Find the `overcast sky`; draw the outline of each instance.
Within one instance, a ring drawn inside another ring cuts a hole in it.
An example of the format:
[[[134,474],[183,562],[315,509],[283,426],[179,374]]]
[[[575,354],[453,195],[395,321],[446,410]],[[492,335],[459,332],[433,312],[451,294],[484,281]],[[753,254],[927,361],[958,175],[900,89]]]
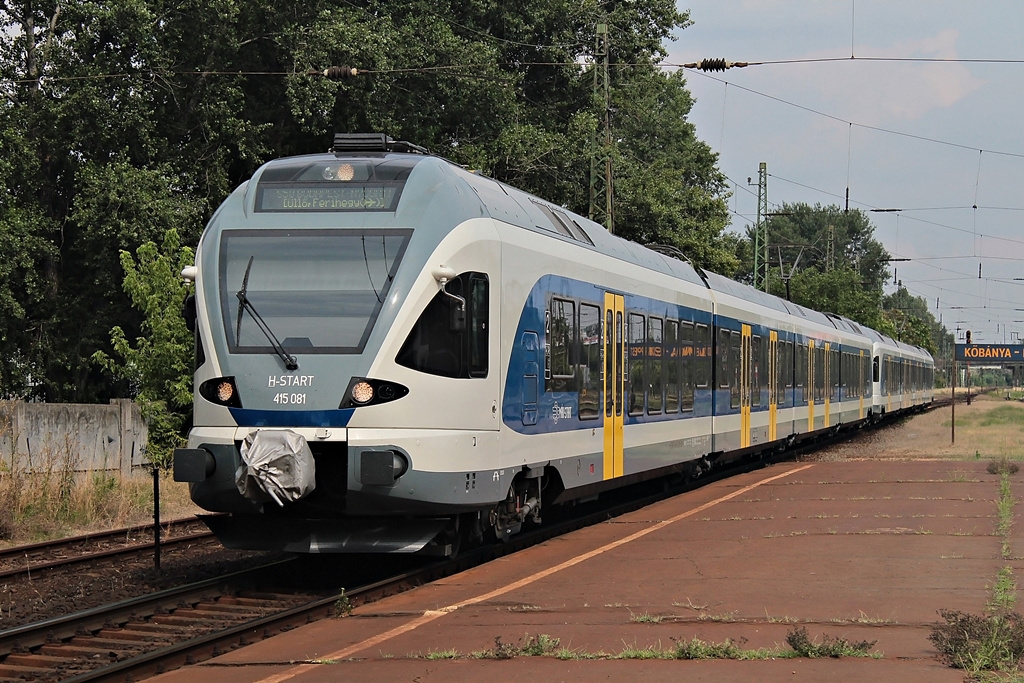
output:
[[[971,329],[976,343],[1017,342],[1024,334],[1024,278],[1024,241],[1024,3],[1017,0],[990,1],[900,0],[679,0],[680,9],[689,10],[693,23],[668,44],[668,63],[679,64],[710,58],[752,62],[838,58],[843,61],[752,66],[708,74],[688,70],[687,83],[697,102],[690,117],[700,138],[719,154],[719,167],[736,186],[730,201],[734,231],[756,222],[758,162],[767,163],[769,211],[788,201],[844,205],[848,186],[851,209],[900,208],[900,213],[870,213],[876,237],[894,257],[913,259],[891,264],[907,290],[926,299],[931,310],[950,331]],[[917,58],[967,60],[1021,60],[1017,63],[871,61],[866,58]]]

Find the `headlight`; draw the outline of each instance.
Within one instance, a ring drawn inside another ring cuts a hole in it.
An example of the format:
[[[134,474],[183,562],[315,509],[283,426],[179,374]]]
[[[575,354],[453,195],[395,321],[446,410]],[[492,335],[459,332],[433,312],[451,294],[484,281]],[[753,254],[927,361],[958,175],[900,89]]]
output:
[[[339,405],[339,409],[351,409],[357,407],[373,406],[400,399],[409,394],[409,389],[403,385],[388,381],[362,377],[352,377]]]
[[[242,407],[238,394],[237,388],[233,377],[222,377],[210,379],[202,383],[199,388],[199,394],[207,400],[213,403],[225,406],[238,408]]]
[[[353,401],[359,404],[365,404],[372,400],[374,395],[374,391],[371,385],[368,382],[362,381],[355,384],[352,388],[352,397]]]
[[[219,401],[223,403],[228,403],[234,395],[234,387],[230,382],[224,381],[216,386],[216,396]]]

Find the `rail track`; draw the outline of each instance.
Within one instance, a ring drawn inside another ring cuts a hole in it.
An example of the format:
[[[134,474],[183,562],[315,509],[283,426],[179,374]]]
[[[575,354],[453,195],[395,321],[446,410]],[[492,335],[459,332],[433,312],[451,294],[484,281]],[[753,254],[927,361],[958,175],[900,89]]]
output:
[[[45,571],[62,569],[100,559],[144,552],[153,549],[154,529],[153,524],[93,533],[56,540],[0,549],[0,580],[11,580],[30,577]],[[202,521],[194,517],[161,523],[161,548],[185,543],[214,542],[215,538]]]
[[[393,575],[355,579],[348,575],[346,590],[307,591],[293,588],[302,583],[299,558],[290,558],[242,572],[0,632],[0,682],[18,680],[81,683],[97,681],[133,681],[204,660],[314,620],[332,617],[349,609],[473,567],[560,535],[637,509],[694,487],[693,482],[664,483],[610,504],[577,506],[578,513],[563,520],[546,519],[546,526],[519,534],[508,542],[481,547],[449,559],[420,564]],[[735,475],[769,463],[801,456],[837,443],[855,439],[868,432],[853,429],[804,443],[777,455],[706,475],[699,483]],[[280,580],[282,568],[290,581]],[[391,559],[388,564],[393,567],[399,560]]]

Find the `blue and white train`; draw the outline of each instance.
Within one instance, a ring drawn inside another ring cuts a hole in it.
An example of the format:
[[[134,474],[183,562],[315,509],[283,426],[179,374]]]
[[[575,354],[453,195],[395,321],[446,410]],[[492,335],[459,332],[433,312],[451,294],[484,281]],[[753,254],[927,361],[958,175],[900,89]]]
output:
[[[454,552],[460,541],[511,536],[552,506],[593,498],[621,486],[668,475],[695,476],[721,463],[779,450],[797,441],[919,407],[932,400],[933,362],[929,354],[837,316],[810,310],[609,234],[603,227],[555,205],[383,135],[338,135],[329,153],[270,161],[230,195],[208,223],[186,277],[195,281],[195,293],[184,309],[196,339],[194,422],[187,448],[175,452],[175,479],[190,482],[192,500],[213,514],[206,521],[227,547],[308,552]]]

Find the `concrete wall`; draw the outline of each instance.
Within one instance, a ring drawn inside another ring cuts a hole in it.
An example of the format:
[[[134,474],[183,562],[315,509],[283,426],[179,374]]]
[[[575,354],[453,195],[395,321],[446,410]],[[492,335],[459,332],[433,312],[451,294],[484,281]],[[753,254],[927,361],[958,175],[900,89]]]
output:
[[[132,400],[116,399],[107,404],[55,404],[0,401],[0,460],[4,466],[34,472],[41,472],[68,469],[76,471],[119,471],[127,476],[133,468],[147,464],[146,451],[148,431],[139,407]]]

